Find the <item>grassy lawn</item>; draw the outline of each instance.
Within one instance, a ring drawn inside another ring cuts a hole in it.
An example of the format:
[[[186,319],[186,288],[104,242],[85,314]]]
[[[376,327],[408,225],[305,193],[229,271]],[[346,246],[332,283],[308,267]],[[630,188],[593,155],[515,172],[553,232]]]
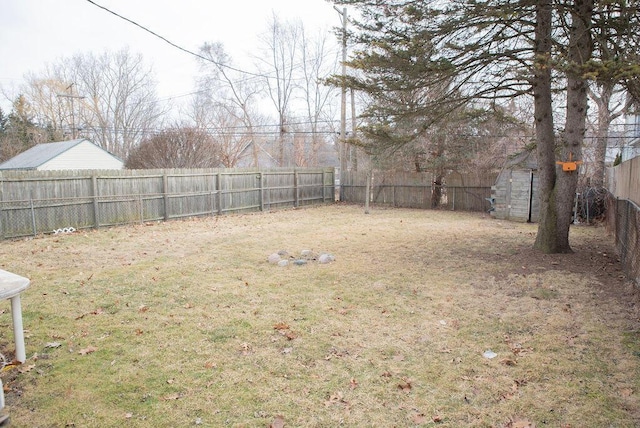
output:
[[[28,361],[20,366],[7,366],[2,372],[8,412],[15,427],[172,427],[185,426],[280,427],[391,427],[420,426],[455,427],[631,427],[640,425],[640,321],[635,288],[620,277],[618,262],[603,227],[573,227],[571,234],[575,255],[542,255],[531,250],[537,225],[507,223],[479,214],[413,210],[375,209],[366,216],[360,206],[333,206],[115,228],[1,243],[0,267],[33,280],[22,299]],[[270,254],[286,249],[293,260],[302,250],[335,255],[333,263],[279,266],[266,262]],[[9,360],[14,349],[8,301],[0,318],[0,347]],[[488,349],[497,354],[493,359],[482,356]]]

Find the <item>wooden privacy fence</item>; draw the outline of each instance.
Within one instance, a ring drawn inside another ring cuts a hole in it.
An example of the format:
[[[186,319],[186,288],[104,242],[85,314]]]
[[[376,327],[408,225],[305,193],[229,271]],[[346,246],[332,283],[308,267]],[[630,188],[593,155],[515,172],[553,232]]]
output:
[[[275,169],[269,170],[247,169],[149,170],[90,171],[0,171],[0,239],[33,235],[69,228],[80,229],[192,217],[267,210],[334,202],[335,173],[333,168],[305,169]]]
[[[406,208],[431,208],[433,195],[438,193],[433,190],[441,190],[438,204],[438,208],[463,211],[489,211],[491,207],[491,186],[495,183],[496,175],[464,175],[452,172],[446,175],[442,185],[434,184],[433,175],[427,172],[417,173],[372,171],[371,176],[370,203]],[[348,171],[343,177],[341,194],[345,202],[364,203],[366,199],[366,185],[368,174],[362,171]]]
[[[640,206],[640,157],[636,157],[607,170],[607,188],[614,196],[618,198],[630,200]]]

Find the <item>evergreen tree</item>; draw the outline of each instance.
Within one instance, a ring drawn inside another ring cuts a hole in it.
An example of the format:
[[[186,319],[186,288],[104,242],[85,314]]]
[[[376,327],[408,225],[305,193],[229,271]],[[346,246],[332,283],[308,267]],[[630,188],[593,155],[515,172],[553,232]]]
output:
[[[6,116],[0,114],[0,160],[4,161],[26,150],[39,143],[43,142],[46,138],[46,134],[34,121],[30,105],[22,95],[19,95],[13,103],[11,112]]]
[[[618,1],[569,0],[557,2],[549,0],[525,0],[514,2],[499,0],[420,1],[416,0],[333,0],[338,4],[355,6],[360,13],[352,37],[359,47],[349,65],[360,73],[348,79],[347,84],[371,94],[375,106],[367,112],[371,134],[383,136],[391,144],[401,144],[430,129],[434,124],[447,119],[470,101],[510,99],[524,95],[533,96],[534,106],[533,117],[540,175],[541,215],[535,247],[547,253],[571,251],[568,237],[578,173],[564,171],[555,162],[580,159],[587,111],[587,80],[611,75],[610,69],[618,69],[614,78],[624,83],[637,81],[638,72],[631,59],[637,50],[638,2]],[[594,37],[596,30],[606,25],[614,28],[621,40],[619,53],[612,61],[599,54],[600,39]],[[413,136],[396,132],[398,125],[417,117],[417,127],[403,127],[415,130]],[[414,93],[415,98],[406,99],[397,96],[397,91]],[[565,120],[561,132],[557,132],[556,121]],[[566,104],[560,109],[557,99],[564,99]],[[602,14],[605,6],[616,13]]]

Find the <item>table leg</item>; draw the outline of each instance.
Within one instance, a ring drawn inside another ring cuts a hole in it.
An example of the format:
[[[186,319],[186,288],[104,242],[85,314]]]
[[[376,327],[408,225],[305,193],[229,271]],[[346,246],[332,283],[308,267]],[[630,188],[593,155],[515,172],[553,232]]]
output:
[[[11,307],[15,345],[15,359],[23,364],[26,360],[26,355],[24,337],[20,295],[17,295],[11,298]]]

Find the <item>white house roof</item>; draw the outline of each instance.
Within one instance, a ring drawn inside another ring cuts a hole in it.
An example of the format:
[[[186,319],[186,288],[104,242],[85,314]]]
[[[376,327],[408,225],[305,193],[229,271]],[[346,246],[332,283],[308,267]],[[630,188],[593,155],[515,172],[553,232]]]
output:
[[[0,170],[6,170],[17,169],[26,170],[36,169],[47,162],[85,141],[94,144],[87,140],[82,138],[73,140],[39,144],[31,148],[0,164]],[[116,157],[109,153],[111,156]]]

